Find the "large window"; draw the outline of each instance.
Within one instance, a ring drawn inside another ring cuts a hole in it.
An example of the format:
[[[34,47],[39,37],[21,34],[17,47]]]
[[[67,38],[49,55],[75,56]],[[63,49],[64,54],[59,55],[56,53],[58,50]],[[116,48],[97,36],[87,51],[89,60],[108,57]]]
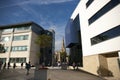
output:
[[[17,51],[27,51],[27,46],[12,46],[12,50],[10,50],[14,52]]]
[[[96,20],[106,13],[112,9],[117,5],[120,3],[120,1],[118,0],[112,0],[108,3],[101,9],[96,13],[88,20],[89,24],[89,25],[96,21]]]
[[[0,62],[1,60],[4,64],[6,62],[6,58],[0,58]]]
[[[109,30],[103,33],[96,36],[92,38],[91,39],[91,45],[92,45],[102,42],[106,40],[108,40],[115,37],[120,36],[120,25],[116,26],[116,27]]]
[[[2,36],[1,41],[4,42],[10,41],[10,36],[5,36],[7,37],[3,37]]]
[[[86,4],[86,8],[90,6],[90,4],[95,0],[88,0],[88,2]]]
[[[13,28],[9,28],[7,29],[3,29],[2,32],[13,32]]]
[[[28,35],[21,35],[19,36],[14,36],[13,40],[15,41],[22,40],[28,40]]]
[[[21,62],[26,63],[26,58],[22,57],[24,58],[10,58],[10,62],[13,63],[23,63]]]
[[[21,31],[26,30],[30,30],[30,26],[27,26],[23,27],[19,27],[15,28],[15,31]]]

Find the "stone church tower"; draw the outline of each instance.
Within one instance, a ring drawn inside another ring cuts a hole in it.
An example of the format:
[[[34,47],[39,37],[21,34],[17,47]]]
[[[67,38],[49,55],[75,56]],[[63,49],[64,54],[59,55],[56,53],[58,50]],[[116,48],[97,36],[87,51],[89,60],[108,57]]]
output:
[[[66,50],[64,42],[64,38],[63,37],[62,44],[60,52],[66,52]]]

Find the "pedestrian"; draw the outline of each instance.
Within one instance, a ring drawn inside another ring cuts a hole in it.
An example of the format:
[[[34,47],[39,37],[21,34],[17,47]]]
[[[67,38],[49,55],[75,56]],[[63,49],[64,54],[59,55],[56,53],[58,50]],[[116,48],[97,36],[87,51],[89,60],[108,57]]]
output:
[[[13,69],[15,69],[16,65],[16,63],[13,64]]]
[[[10,66],[10,62],[8,62],[8,70]]]
[[[58,66],[59,68],[61,64],[60,63],[59,61],[57,65],[58,65]]]
[[[3,66],[3,69],[6,69],[6,61]]]
[[[0,72],[2,67],[3,62],[1,60],[0,62]]]
[[[30,61],[29,63],[26,63],[26,68],[27,72],[26,75],[29,75],[29,71],[31,67]]]
[[[72,65],[74,70],[75,70],[75,67],[76,65],[74,61]]]
[[[21,64],[21,68],[23,68],[23,61]]]

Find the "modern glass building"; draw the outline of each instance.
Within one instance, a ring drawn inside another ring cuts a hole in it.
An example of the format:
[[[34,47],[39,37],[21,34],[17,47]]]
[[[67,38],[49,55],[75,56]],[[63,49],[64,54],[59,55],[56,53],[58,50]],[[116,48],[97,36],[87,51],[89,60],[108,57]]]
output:
[[[120,40],[120,0],[81,0],[71,16],[66,27],[65,33],[66,37],[66,47],[72,49],[79,44],[80,45],[81,45],[79,49],[80,51],[75,50],[71,50],[72,58],[75,54],[76,55],[77,52],[83,56],[80,58],[82,62],[81,62],[83,66],[80,68],[82,69],[92,73],[96,75],[105,76],[110,76],[115,78],[116,79],[120,79],[120,44],[119,46]],[[78,49],[78,47],[74,48],[77,49]],[[80,33],[77,33],[78,32]]]
[[[15,24],[10,25],[0,26],[0,44],[3,44],[5,48],[5,53],[0,53],[0,61],[6,62],[6,63],[10,62],[11,64],[16,63],[17,67],[18,65],[19,67],[22,62],[25,63],[30,61],[32,65],[34,65],[39,64],[39,60],[40,60],[37,54],[40,52],[40,47],[39,45],[35,43],[36,38],[37,40],[38,35],[50,33],[51,35],[49,36],[52,36],[53,33],[49,31],[45,30],[40,26],[37,24],[33,22],[27,22],[23,23]],[[54,54],[52,50],[55,50],[51,47],[55,45],[52,44],[56,42],[52,42],[50,47],[46,50],[46,54],[52,54],[50,55]],[[49,56],[49,59],[47,56],[47,59],[45,59],[48,60],[52,65],[52,56]],[[46,65],[48,64],[47,61],[46,61]]]

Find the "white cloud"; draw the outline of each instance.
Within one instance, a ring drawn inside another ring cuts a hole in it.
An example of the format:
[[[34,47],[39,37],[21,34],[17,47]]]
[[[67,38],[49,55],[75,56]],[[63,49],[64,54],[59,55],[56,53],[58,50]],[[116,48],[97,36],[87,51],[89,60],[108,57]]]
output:
[[[47,4],[60,3],[69,2],[74,0],[15,0],[13,4],[12,0],[11,3],[7,4],[4,4],[4,6],[0,6],[0,8],[4,8],[16,6],[27,4],[30,4],[28,3],[33,4],[40,4],[38,5],[46,4],[47,6]]]
[[[60,50],[62,45],[62,40],[64,36],[65,32],[64,33],[65,27],[64,29],[65,25],[66,24],[59,24],[55,25],[53,22],[49,21],[47,17],[43,18],[45,17],[40,14],[38,16],[38,14],[35,10],[30,7],[28,6],[30,5],[26,5],[22,6],[24,4],[29,4],[27,3],[36,4],[46,4],[59,3],[71,1],[73,0],[25,0],[18,3],[19,2],[16,2],[16,5],[15,3],[4,6],[5,7],[19,6],[21,8],[26,12],[31,15],[35,15],[33,16],[38,19],[40,22],[39,22],[42,27],[43,25],[43,29],[44,27],[48,27],[45,29],[53,29],[55,32],[55,50]],[[15,16],[19,16],[19,13],[15,13],[14,12]],[[19,1],[17,0],[15,1]]]
[[[49,4],[56,3],[60,3],[72,1],[73,0],[27,0],[33,3],[40,4]]]

